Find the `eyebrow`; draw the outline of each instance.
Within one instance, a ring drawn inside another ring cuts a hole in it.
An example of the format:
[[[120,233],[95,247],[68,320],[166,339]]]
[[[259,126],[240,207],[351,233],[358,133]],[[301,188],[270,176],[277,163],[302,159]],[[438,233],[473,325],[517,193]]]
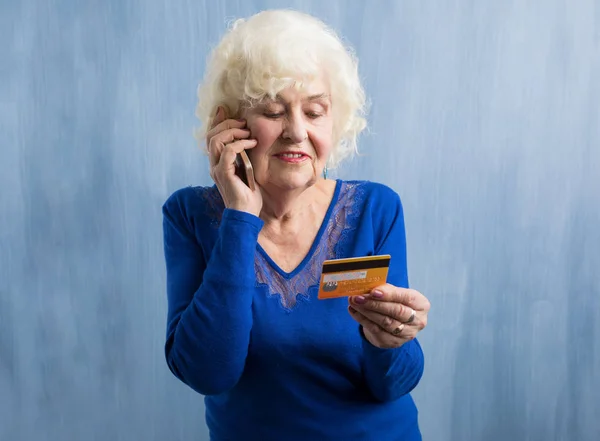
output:
[[[325,93],[321,93],[321,94],[312,95],[308,97],[308,100],[311,101],[323,99],[328,99],[330,98],[329,94]]]
[[[318,94],[315,94],[307,97],[306,99],[309,101],[316,101],[324,99],[330,99],[330,95],[326,93],[322,93]],[[280,95],[277,95],[275,100],[273,102],[281,103],[285,103],[285,102]]]

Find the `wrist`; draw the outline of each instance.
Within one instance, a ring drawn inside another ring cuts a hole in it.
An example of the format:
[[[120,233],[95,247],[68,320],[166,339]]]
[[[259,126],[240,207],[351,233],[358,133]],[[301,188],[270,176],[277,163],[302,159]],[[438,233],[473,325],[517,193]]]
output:
[[[228,222],[240,222],[252,225],[256,231],[256,235],[263,228],[264,222],[260,217],[255,214],[243,209],[238,209],[231,207],[226,207],[223,213],[223,221]]]
[[[231,210],[239,212],[244,213],[257,217],[259,217],[260,211],[246,205],[240,204],[234,204],[228,207]]]

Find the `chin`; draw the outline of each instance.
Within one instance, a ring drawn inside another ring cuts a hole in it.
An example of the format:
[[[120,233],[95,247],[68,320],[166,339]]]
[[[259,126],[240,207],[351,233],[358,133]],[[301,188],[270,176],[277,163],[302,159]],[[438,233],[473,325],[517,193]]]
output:
[[[313,174],[309,176],[302,173],[286,173],[285,175],[279,176],[271,176],[264,182],[268,185],[277,187],[281,189],[290,191],[294,190],[303,189],[310,187],[316,183],[318,178]]]

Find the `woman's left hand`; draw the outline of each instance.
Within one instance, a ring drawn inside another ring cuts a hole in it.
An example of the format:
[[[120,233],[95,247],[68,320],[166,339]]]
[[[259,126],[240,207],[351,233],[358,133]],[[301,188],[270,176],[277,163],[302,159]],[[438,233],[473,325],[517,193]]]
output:
[[[418,332],[422,330],[427,324],[427,320],[430,304],[426,297],[416,290],[396,287],[388,283],[373,290],[369,295],[349,297],[349,311],[353,319],[357,321],[362,326],[364,334],[368,341],[375,346],[383,349],[396,348],[415,338]]]

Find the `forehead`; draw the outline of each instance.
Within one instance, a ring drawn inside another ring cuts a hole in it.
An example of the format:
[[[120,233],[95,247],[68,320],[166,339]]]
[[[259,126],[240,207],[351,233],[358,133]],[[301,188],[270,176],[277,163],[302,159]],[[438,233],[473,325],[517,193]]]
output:
[[[329,86],[322,79],[318,78],[307,82],[297,81],[291,86],[285,88],[279,91],[274,98],[267,97],[262,101],[269,102],[276,101],[285,102],[304,101],[302,102],[319,101],[331,101]]]

